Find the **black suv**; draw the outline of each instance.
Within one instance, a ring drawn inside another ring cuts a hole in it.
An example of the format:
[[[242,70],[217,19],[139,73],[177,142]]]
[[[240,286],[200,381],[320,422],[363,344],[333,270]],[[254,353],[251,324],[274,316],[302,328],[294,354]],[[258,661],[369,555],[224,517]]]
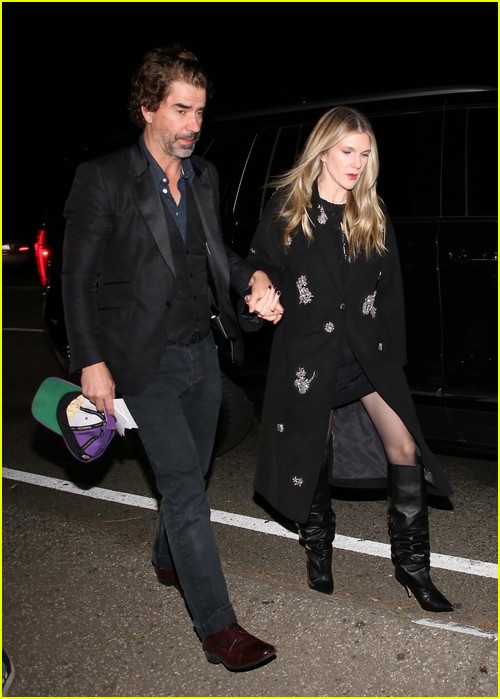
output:
[[[223,234],[227,243],[244,257],[270,192],[265,186],[269,179],[290,167],[318,117],[333,106],[344,103],[357,107],[370,118],[378,141],[381,163],[379,191],[385,201],[395,227],[402,264],[407,318],[408,360],[406,372],[426,438],[437,449],[493,457],[497,450],[497,172],[496,149],[497,119],[497,89],[488,87],[469,86],[371,95],[207,117],[196,152],[214,163],[219,170]],[[245,334],[245,365],[238,369],[222,364],[224,397],[215,453],[223,453],[239,442],[247,432],[263,393],[273,326],[266,324],[259,332]],[[55,222],[47,218],[38,235],[37,254],[44,292],[44,320],[52,344],[64,363],[67,343],[63,319],[59,279],[62,224],[59,214]],[[61,204],[68,191],[61,186]]]

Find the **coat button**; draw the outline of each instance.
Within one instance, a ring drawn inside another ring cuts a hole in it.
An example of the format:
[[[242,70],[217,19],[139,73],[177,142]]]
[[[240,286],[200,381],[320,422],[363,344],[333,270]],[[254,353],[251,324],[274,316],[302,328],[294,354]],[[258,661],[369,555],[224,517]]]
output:
[[[346,304],[345,303],[341,303],[339,307],[341,309],[339,310],[344,310],[346,308]]]

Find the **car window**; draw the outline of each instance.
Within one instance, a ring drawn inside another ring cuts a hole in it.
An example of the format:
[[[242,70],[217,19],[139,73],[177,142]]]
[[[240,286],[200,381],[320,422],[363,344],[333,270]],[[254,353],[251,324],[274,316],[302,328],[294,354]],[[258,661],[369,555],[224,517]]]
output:
[[[240,188],[237,195],[234,207],[235,219],[239,222],[251,222],[255,227],[261,215],[265,194],[265,187],[275,147],[276,137],[276,128],[268,128],[258,134],[255,140],[244,170]]]
[[[497,144],[488,142],[492,134],[496,133],[496,109],[486,108],[449,109],[446,116],[443,167],[443,183],[444,189],[443,216],[497,216],[497,178],[485,177],[485,158],[492,157],[497,158]]]
[[[269,166],[267,179],[271,180],[276,177],[281,175],[287,170],[293,166],[297,154],[302,146],[303,140],[303,132],[307,138],[309,131],[301,125],[294,125],[280,128],[276,142],[272,159]],[[273,188],[267,186],[264,196],[263,205],[267,201],[272,194]]]
[[[440,189],[442,112],[415,112],[404,114],[376,116],[370,118],[376,136],[380,158],[379,193],[386,203],[392,217],[409,217],[438,216],[440,212]]]
[[[497,110],[492,108],[468,110],[466,143],[467,147],[467,157],[466,170],[468,197],[467,206],[467,214],[472,216],[479,215],[497,216],[498,208],[497,177],[484,177],[484,158],[492,159],[497,163],[498,149],[497,141],[492,142],[489,140],[493,134],[497,134]]]
[[[232,217],[234,213],[232,205],[240,188],[248,157],[256,137],[253,132],[247,132],[213,138],[201,152],[202,156],[215,165],[219,175],[219,190],[221,202],[221,215]]]

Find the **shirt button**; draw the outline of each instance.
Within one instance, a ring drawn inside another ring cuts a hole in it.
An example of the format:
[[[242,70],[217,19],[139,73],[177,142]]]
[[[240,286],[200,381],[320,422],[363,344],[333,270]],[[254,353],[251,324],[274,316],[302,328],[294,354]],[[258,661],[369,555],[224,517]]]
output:
[[[339,307],[341,309],[339,310],[344,310],[346,308],[346,304],[345,303],[341,303]]]

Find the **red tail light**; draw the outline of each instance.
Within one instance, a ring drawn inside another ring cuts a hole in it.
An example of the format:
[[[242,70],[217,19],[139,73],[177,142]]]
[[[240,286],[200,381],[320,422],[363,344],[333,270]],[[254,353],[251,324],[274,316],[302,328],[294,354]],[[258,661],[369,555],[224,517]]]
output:
[[[38,273],[41,285],[46,286],[48,282],[49,275],[48,274],[48,268],[50,260],[50,251],[47,245],[47,230],[41,227],[38,231],[34,248],[35,250],[35,256]]]

